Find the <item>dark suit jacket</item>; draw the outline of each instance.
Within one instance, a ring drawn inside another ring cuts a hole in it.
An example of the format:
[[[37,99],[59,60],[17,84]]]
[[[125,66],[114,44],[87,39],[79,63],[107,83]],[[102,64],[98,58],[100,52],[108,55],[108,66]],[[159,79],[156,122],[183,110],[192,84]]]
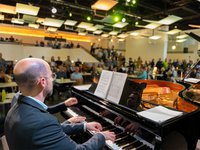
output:
[[[48,107],[47,111],[52,114],[55,113],[61,112],[67,110],[67,107],[66,107],[64,102],[51,106]],[[16,103],[18,99],[21,94],[19,90],[14,96],[11,101],[11,106],[12,106]]]
[[[82,144],[78,144],[73,141],[67,134],[83,132],[84,125],[82,124],[73,125],[69,124],[65,124],[60,125],[56,118],[47,112],[42,106],[31,99],[27,97],[20,96],[17,102],[10,110],[7,115],[5,123],[5,133],[6,137],[10,150],[98,150],[103,149],[105,143],[105,139],[103,135],[99,133],[95,135],[86,142]]]

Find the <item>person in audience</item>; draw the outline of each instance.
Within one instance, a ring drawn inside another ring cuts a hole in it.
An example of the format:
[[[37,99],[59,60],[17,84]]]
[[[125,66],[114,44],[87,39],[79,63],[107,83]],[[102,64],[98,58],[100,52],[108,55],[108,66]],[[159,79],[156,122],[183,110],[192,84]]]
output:
[[[159,72],[163,66],[163,62],[160,57],[159,59],[156,63],[156,68],[157,66],[158,72]]]
[[[78,43],[76,47],[79,48],[80,48],[80,44]]]
[[[70,48],[74,48],[74,45],[72,41],[71,40],[70,47]]]
[[[14,36],[10,36],[9,40],[10,42],[14,42],[16,40],[12,37]]]
[[[90,50],[91,55],[92,54],[95,54],[95,43],[92,43]]]
[[[64,61],[64,65],[68,68],[66,69],[69,69],[72,63],[70,56],[67,56],[67,58],[65,62]]]
[[[106,131],[101,131],[102,127],[100,123],[95,122],[75,124],[64,124],[66,123],[60,125],[56,118],[47,112],[47,107],[44,103],[45,98],[52,93],[53,87],[53,75],[47,62],[41,59],[33,58],[26,58],[19,61],[15,66],[14,70],[15,80],[18,85],[22,95],[19,96],[18,101],[9,111],[6,117],[5,124],[5,135],[10,149],[22,150],[23,149],[38,149],[42,150],[51,149],[57,149],[61,150],[68,149],[72,150],[77,149],[81,149],[94,150],[103,149],[105,144],[105,140],[115,141],[115,136],[114,132]],[[84,132],[86,129],[97,132],[89,140],[82,144],[78,144],[71,139],[68,135],[70,134]],[[76,104],[76,101],[73,101],[70,105]]]
[[[5,73],[5,71],[4,67],[0,67],[0,83],[11,82],[12,78],[11,76]]]
[[[40,41],[40,46],[42,47],[46,46],[45,45],[44,41]]]
[[[79,72],[79,68],[77,65],[75,68],[75,72],[72,73],[70,79],[77,82],[75,83],[77,84],[82,84],[83,82],[83,78],[82,73]]]
[[[76,63],[75,61],[75,66],[78,66],[82,64],[82,63],[78,57]]]
[[[58,67],[58,71],[56,73],[57,79],[61,79],[62,78],[66,79],[67,78],[66,67],[65,67],[61,65],[59,66]]]
[[[6,63],[6,62],[2,55],[2,53],[0,53],[0,67],[3,67],[5,70],[7,66]]]
[[[36,40],[35,46],[38,47],[39,46],[39,42],[37,41]]]
[[[58,56],[56,61],[55,62],[57,67],[61,65],[62,65],[63,62],[62,61],[60,56]]]
[[[4,38],[2,37],[0,37],[0,41],[4,41]]]
[[[140,79],[147,79],[148,78],[147,69],[145,66],[141,66],[139,69],[139,72],[137,78]]]

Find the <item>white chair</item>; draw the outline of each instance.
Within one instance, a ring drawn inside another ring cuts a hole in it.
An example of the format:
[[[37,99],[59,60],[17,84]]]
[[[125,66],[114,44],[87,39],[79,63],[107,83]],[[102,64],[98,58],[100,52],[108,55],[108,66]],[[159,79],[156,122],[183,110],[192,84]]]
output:
[[[9,149],[6,139],[5,135],[4,134],[1,138],[2,146],[3,150],[9,150]]]

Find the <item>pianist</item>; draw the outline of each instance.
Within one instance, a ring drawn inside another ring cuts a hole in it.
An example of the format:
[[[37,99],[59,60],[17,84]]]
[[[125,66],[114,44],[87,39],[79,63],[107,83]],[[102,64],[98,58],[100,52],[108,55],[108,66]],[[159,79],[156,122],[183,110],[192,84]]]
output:
[[[14,72],[16,83],[17,83],[22,94],[19,98],[17,102],[10,110],[7,115],[5,123],[5,133],[6,137],[10,150],[36,149],[45,150],[53,150],[57,149],[62,150],[67,149],[71,150],[78,149],[92,150],[103,149],[105,144],[105,140],[115,141],[115,133],[107,131],[102,131],[102,125],[96,122],[75,124],[74,123],[69,130],[69,126],[61,126],[55,117],[50,114],[46,111],[47,106],[44,103],[45,97],[52,93],[53,87],[53,82],[52,73],[49,66],[46,62],[41,59],[33,58],[27,58],[21,60],[15,65]],[[82,132],[86,129],[97,132],[96,134],[83,144],[78,144],[71,139],[65,132],[78,133]]]

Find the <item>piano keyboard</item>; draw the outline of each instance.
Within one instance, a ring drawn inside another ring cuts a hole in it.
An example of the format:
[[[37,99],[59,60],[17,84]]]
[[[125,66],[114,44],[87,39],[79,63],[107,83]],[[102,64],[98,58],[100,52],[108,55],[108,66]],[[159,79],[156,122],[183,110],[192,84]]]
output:
[[[148,143],[144,143],[139,140],[133,136],[129,135],[126,133],[125,133],[123,128],[118,126],[115,126],[113,121],[106,118],[101,117],[98,112],[96,112],[88,107],[84,105],[82,105],[81,108],[72,107],[67,109],[67,110],[65,113],[69,116],[73,117],[74,116],[85,116],[86,118],[86,122],[96,121],[97,122],[101,123],[103,130],[107,130],[115,132],[116,136],[116,139],[114,143],[112,141],[108,140],[106,142],[106,146],[113,150],[145,150],[154,149],[150,146],[145,145]],[[91,132],[89,133],[95,134],[95,132]],[[82,109],[84,110],[81,110]],[[87,112],[89,113],[86,113]]]

